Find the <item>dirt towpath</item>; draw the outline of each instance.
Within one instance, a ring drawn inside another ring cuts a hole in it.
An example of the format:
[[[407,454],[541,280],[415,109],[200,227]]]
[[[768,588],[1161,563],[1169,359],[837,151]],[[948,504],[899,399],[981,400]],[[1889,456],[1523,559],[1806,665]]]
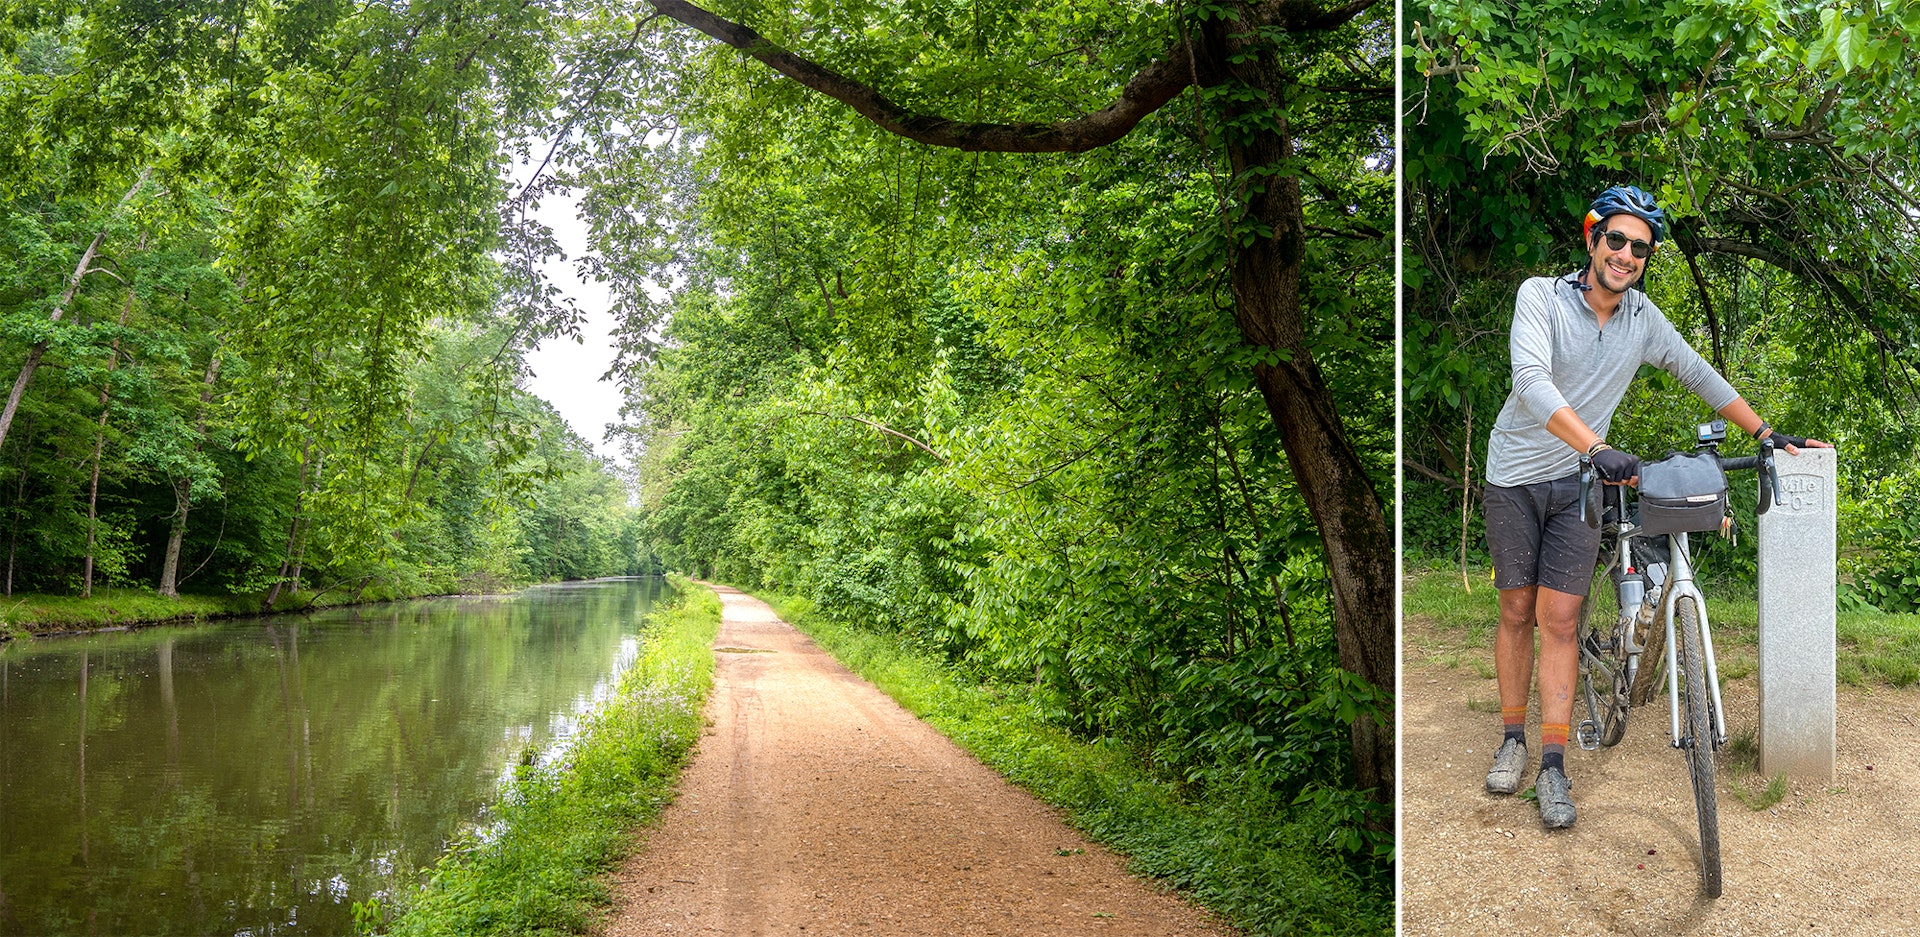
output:
[[[1783,800],[1757,812],[1735,797],[1734,790],[1753,792],[1764,780],[1721,757],[1718,790],[1724,892],[1709,900],[1699,890],[1696,814],[1680,755],[1668,747],[1666,699],[1631,714],[1626,739],[1611,749],[1566,754],[1579,819],[1572,830],[1546,832],[1533,802],[1483,792],[1484,776],[1500,731],[1490,647],[1474,648],[1415,617],[1403,627],[1403,724],[1402,937],[1453,935],[1903,935],[1920,933],[1920,905],[1912,899],[1920,873],[1920,690],[1839,688],[1837,775],[1831,783],[1798,781]],[[1758,716],[1756,679],[1748,675],[1723,686],[1730,739],[1752,732]],[[1538,705],[1528,728],[1537,771]]]
[[[1013,786],[837,662],[773,614],[767,604],[730,588],[715,587],[725,605],[706,735],[682,778],[680,795],[638,851],[615,874],[616,909],[601,931],[609,937],[672,934],[775,935],[1231,935],[1185,903],[1125,874],[1118,858],[1063,825],[1050,808]]]

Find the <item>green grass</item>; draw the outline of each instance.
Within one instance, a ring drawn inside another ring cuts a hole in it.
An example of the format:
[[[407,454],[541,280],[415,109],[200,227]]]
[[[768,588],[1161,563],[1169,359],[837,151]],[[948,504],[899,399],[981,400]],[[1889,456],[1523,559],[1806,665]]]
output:
[[[212,619],[261,614],[264,593],[218,596],[187,594],[171,599],[146,588],[116,587],[96,589],[90,598],[24,592],[0,597],[0,640],[32,634],[52,634],[174,622],[200,622]],[[392,585],[375,585],[359,591],[340,588],[283,593],[275,603],[276,612],[423,597],[433,592],[410,592]]]
[[[1720,759],[1722,764],[1747,773],[1757,773],[1759,753],[1757,728],[1749,727],[1732,735],[1722,749]]]
[[[1421,619],[1419,643],[1425,658],[1408,657],[1410,662],[1426,659],[1445,663],[1461,652],[1491,649],[1493,627],[1497,624],[1497,594],[1482,571],[1473,572],[1473,594],[1466,594],[1457,571],[1412,574],[1403,597],[1403,611],[1408,620]],[[1837,675],[1841,683],[1865,687],[1881,686],[1904,687],[1920,683],[1920,615],[1871,611],[1838,611],[1836,630]],[[1757,600],[1750,594],[1731,594],[1733,587],[1711,584],[1704,586],[1722,680],[1744,679],[1757,671]]]
[[[149,589],[113,588],[96,590],[92,598],[24,593],[0,598],[0,633],[8,636],[75,631],[182,620],[193,621],[259,612],[259,596],[209,596],[189,595],[166,599]]]
[[[492,833],[454,844],[390,930],[392,935],[541,935],[585,933],[610,895],[600,876],[631,848],[634,828],[652,821],[672,798],[678,772],[702,728],[701,709],[712,679],[713,656],[709,647],[719,629],[720,603],[711,591],[676,578],[677,599],[650,617],[642,658],[623,675],[616,696],[592,717],[569,751],[554,765],[524,770],[492,813]],[[376,909],[361,909],[375,922],[381,913]]]
[[[1734,778],[1723,777],[1725,784],[1738,800],[1754,811],[1764,810],[1780,802],[1791,789],[1785,773],[1776,773],[1770,778],[1763,778],[1758,774],[1759,754],[1757,729],[1748,728],[1732,736],[1721,750],[1720,762],[1742,776]]]
[[[980,684],[960,675],[900,635],[876,633],[828,620],[802,598],[763,595],[782,616],[845,664],[1006,777],[1066,812],[1070,822],[1086,835],[1131,858],[1132,871],[1163,880],[1242,927],[1248,935],[1391,933],[1393,925],[1391,879],[1367,883],[1325,844],[1331,823],[1314,808],[1288,804],[1252,777],[1237,787],[1215,786],[1200,803],[1184,798],[1176,786],[1149,775],[1125,751],[1076,740],[1041,720],[1020,687]]]
[[[1837,625],[1841,681],[1859,685],[1883,684],[1898,687],[1906,687],[1920,681],[1920,614],[1892,614],[1870,611],[1841,614]]]
[[[1758,811],[1767,809],[1782,801],[1791,788],[1785,773],[1777,773],[1756,789],[1749,789],[1746,785],[1738,784],[1729,785],[1737,798],[1751,810]]]
[[[1423,615],[1445,629],[1464,631],[1467,639],[1488,636],[1497,621],[1497,592],[1481,570],[1470,570],[1471,595],[1457,572],[1432,572],[1413,575],[1403,597],[1404,612],[1408,616]]]

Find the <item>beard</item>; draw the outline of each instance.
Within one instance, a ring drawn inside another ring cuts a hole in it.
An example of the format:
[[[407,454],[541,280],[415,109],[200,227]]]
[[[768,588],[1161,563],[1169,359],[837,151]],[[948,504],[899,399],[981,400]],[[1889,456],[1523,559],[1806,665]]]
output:
[[[1622,294],[1639,283],[1644,275],[1644,267],[1623,275],[1612,268],[1605,261],[1594,257],[1589,268],[1589,277],[1592,284],[1611,293]]]

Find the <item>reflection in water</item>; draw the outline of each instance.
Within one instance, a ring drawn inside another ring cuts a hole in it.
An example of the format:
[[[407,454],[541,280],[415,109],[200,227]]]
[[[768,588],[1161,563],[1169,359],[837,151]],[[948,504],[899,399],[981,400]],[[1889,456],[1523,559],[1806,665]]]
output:
[[[461,825],[475,823],[509,766],[525,756],[549,757],[611,686],[610,677],[638,656],[638,625],[660,588],[657,580],[618,580],[540,588],[514,597],[431,600],[204,626],[16,642],[0,648],[0,934],[342,934],[352,931],[350,904],[408,888]]]

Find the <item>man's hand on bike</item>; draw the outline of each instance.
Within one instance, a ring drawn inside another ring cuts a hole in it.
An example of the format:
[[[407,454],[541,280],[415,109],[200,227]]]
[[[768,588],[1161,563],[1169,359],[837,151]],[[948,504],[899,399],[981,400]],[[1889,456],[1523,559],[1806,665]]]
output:
[[[1612,484],[1630,484],[1637,478],[1641,462],[1638,456],[1614,448],[1602,448],[1589,457],[1601,481]]]

